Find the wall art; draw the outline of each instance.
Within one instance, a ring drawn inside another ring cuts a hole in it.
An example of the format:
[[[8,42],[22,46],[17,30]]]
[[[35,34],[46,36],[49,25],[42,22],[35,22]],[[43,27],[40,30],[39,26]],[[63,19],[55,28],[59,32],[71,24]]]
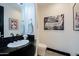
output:
[[[44,30],[64,30],[64,14],[60,14],[62,15],[52,16],[44,17]]]
[[[18,28],[18,20],[13,18],[9,18],[9,29],[12,30],[17,30]]]
[[[73,7],[73,30],[78,31],[79,31],[79,4],[77,4],[75,3]]]

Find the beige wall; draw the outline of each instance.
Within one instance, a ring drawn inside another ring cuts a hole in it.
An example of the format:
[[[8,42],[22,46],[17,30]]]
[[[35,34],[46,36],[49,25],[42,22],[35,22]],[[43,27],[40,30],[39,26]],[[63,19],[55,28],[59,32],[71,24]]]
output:
[[[77,55],[75,54],[79,53],[79,46],[78,48],[79,42],[79,32],[77,31],[73,31],[73,9],[72,8],[74,4],[36,4],[38,5],[37,12],[38,10],[37,15],[38,13],[37,17],[38,21],[37,20],[38,24],[38,28],[37,26],[38,30],[38,38],[40,42],[44,43],[50,48],[56,49],[62,51],[70,53],[72,55]],[[44,30],[44,17],[49,16],[61,15],[59,14],[64,14],[64,30]]]

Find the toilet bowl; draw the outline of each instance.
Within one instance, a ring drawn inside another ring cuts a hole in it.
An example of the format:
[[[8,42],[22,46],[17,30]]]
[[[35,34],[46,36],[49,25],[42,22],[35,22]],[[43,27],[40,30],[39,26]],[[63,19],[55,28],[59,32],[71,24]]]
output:
[[[45,44],[41,43],[39,43],[37,51],[37,54],[40,56],[44,56],[46,51],[47,46]]]

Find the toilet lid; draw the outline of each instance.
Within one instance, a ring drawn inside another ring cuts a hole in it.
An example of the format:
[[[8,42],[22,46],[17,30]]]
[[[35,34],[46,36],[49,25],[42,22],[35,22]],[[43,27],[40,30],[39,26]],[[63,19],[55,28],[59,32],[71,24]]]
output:
[[[47,47],[45,44],[39,43],[39,46],[42,47]]]

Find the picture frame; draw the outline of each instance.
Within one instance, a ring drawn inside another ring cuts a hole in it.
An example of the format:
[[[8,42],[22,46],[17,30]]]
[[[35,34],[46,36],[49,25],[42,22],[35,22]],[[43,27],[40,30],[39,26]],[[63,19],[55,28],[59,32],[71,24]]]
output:
[[[52,16],[44,17],[44,30],[64,30],[64,14],[60,14],[62,15]]]
[[[18,20],[13,18],[9,18],[9,30],[17,30],[18,28]]]
[[[73,30],[75,31],[79,31],[79,12],[78,8],[79,4],[75,3],[74,2],[73,9]]]

